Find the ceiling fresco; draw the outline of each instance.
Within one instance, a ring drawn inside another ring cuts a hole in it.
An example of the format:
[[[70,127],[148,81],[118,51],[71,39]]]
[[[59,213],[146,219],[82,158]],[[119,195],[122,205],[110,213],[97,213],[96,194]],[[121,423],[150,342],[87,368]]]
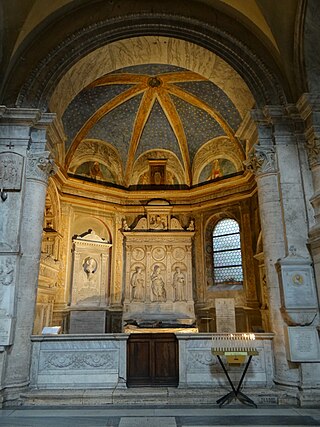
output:
[[[226,94],[215,84],[199,74],[180,67],[163,64],[148,64],[126,67],[100,77],[87,86],[74,98],[65,111],[62,118],[66,139],[66,168],[73,164],[73,171],[89,176],[88,168],[74,162],[78,155],[78,149],[81,141],[91,141],[112,146],[122,166],[123,176],[117,181],[129,185],[141,183],[141,176],[137,176],[134,169],[138,168],[146,177],[148,165],[139,169],[138,160],[143,157],[148,159],[147,152],[151,153],[149,158],[168,159],[169,152],[176,161],[176,165],[169,167],[167,174],[174,175],[170,182],[190,185],[195,184],[192,175],[192,170],[194,158],[204,144],[217,138],[224,136],[236,145],[239,145],[234,135],[242,120],[240,115],[234,104]],[[116,177],[115,171],[107,170],[108,164],[99,163],[104,173],[97,174],[103,181],[108,181],[107,177]],[[200,180],[212,179],[212,173],[200,173]],[[174,171],[182,168],[184,176],[182,180]],[[238,171],[236,166],[229,165],[226,170]],[[137,182],[131,181],[134,175]]]

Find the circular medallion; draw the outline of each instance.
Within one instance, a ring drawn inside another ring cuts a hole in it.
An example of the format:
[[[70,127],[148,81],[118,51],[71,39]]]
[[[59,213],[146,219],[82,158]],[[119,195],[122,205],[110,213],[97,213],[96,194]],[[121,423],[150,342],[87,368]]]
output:
[[[182,260],[184,259],[186,254],[184,249],[180,247],[178,247],[173,250],[173,258],[177,260]]]
[[[144,249],[140,247],[139,247],[132,249],[132,258],[137,261],[141,261],[144,258],[145,254]]]
[[[165,253],[166,255],[164,248],[160,247],[157,247],[153,249],[152,254],[153,258],[157,261],[163,260],[165,257]]]
[[[304,280],[302,275],[299,273],[295,273],[292,277],[292,282],[293,284],[298,286],[303,284]]]

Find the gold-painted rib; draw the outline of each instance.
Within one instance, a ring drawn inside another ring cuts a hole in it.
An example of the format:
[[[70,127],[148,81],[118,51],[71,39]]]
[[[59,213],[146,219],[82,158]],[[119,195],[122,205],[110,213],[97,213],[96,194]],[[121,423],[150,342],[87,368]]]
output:
[[[110,85],[117,84],[132,84],[147,83],[149,76],[137,74],[125,73],[120,73],[118,74],[108,74],[95,80],[95,81],[89,84],[86,88],[90,88],[100,86]]]
[[[82,139],[84,138],[88,132],[103,116],[107,114],[115,108],[142,92],[146,89],[146,84],[140,84],[131,88],[120,94],[99,108],[85,123],[79,131],[73,141],[68,153],[66,157],[66,167],[68,167],[74,153]]]
[[[135,153],[137,149],[143,130],[148,119],[156,98],[156,90],[150,87],[144,94],[139,107],[136,117],[132,134],[128,155],[126,169],[125,178],[125,182],[129,185],[129,177],[131,176]]]
[[[232,129],[221,115],[207,104],[206,103],[190,93],[174,85],[167,84],[163,86],[168,92],[182,99],[188,103],[193,105],[198,108],[206,112],[217,121],[222,128],[230,139],[237,144],[240,145],[236,138],[235,139],[234,133]]]
[[[173,102],[172,101],[169,94],[164,91],[159,92],[157,97],[162,108],[175,134],[180,147],[184,164],[187,184],[190,185],[191,183],[191,174],[190,159],[187,141],[182,122]]]

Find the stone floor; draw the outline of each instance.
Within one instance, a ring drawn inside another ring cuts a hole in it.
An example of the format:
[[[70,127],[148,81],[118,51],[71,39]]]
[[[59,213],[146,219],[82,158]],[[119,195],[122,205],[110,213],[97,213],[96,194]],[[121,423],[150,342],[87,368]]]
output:
[[[120,427],[172,427],[247,426],[320,426],[320,407],[311,409],[276,406],[257,408],[234,404],[221,408],[217,406],[158,406],[126,406],[82,407],[22,407],[8,408],[0,410],[0,426],[11,427],[21,426],[26,427],[103,427],[107,426]]]

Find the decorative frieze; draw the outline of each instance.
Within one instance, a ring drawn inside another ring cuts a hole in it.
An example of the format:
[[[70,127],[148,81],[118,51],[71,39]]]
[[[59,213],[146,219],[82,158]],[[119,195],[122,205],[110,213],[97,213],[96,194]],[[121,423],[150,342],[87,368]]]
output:
[[[33,337],[33,361],[31,371],[31,385],[38,388],[45,388],[64,389],[68,388],[77,389],[83,389],[112,388],[121,386],[119,383],[119,378],[123,378],[124,384],[126,380],[126,343],[128,336],[123,334],[119,335],[96,335],[94,339],[88,340],[85,335],[70,336],[70,335],[45,336]]]
[[[71,370],[86,369],[88,370],[93,369],[115,369],[117,364],[117,350],[112,350],[108,352],[85,351],[67,352],[55,352],[51,353],[43,352],[40,361],[39,368],[39,372],[46,370],[56,370],[73,369]]]

